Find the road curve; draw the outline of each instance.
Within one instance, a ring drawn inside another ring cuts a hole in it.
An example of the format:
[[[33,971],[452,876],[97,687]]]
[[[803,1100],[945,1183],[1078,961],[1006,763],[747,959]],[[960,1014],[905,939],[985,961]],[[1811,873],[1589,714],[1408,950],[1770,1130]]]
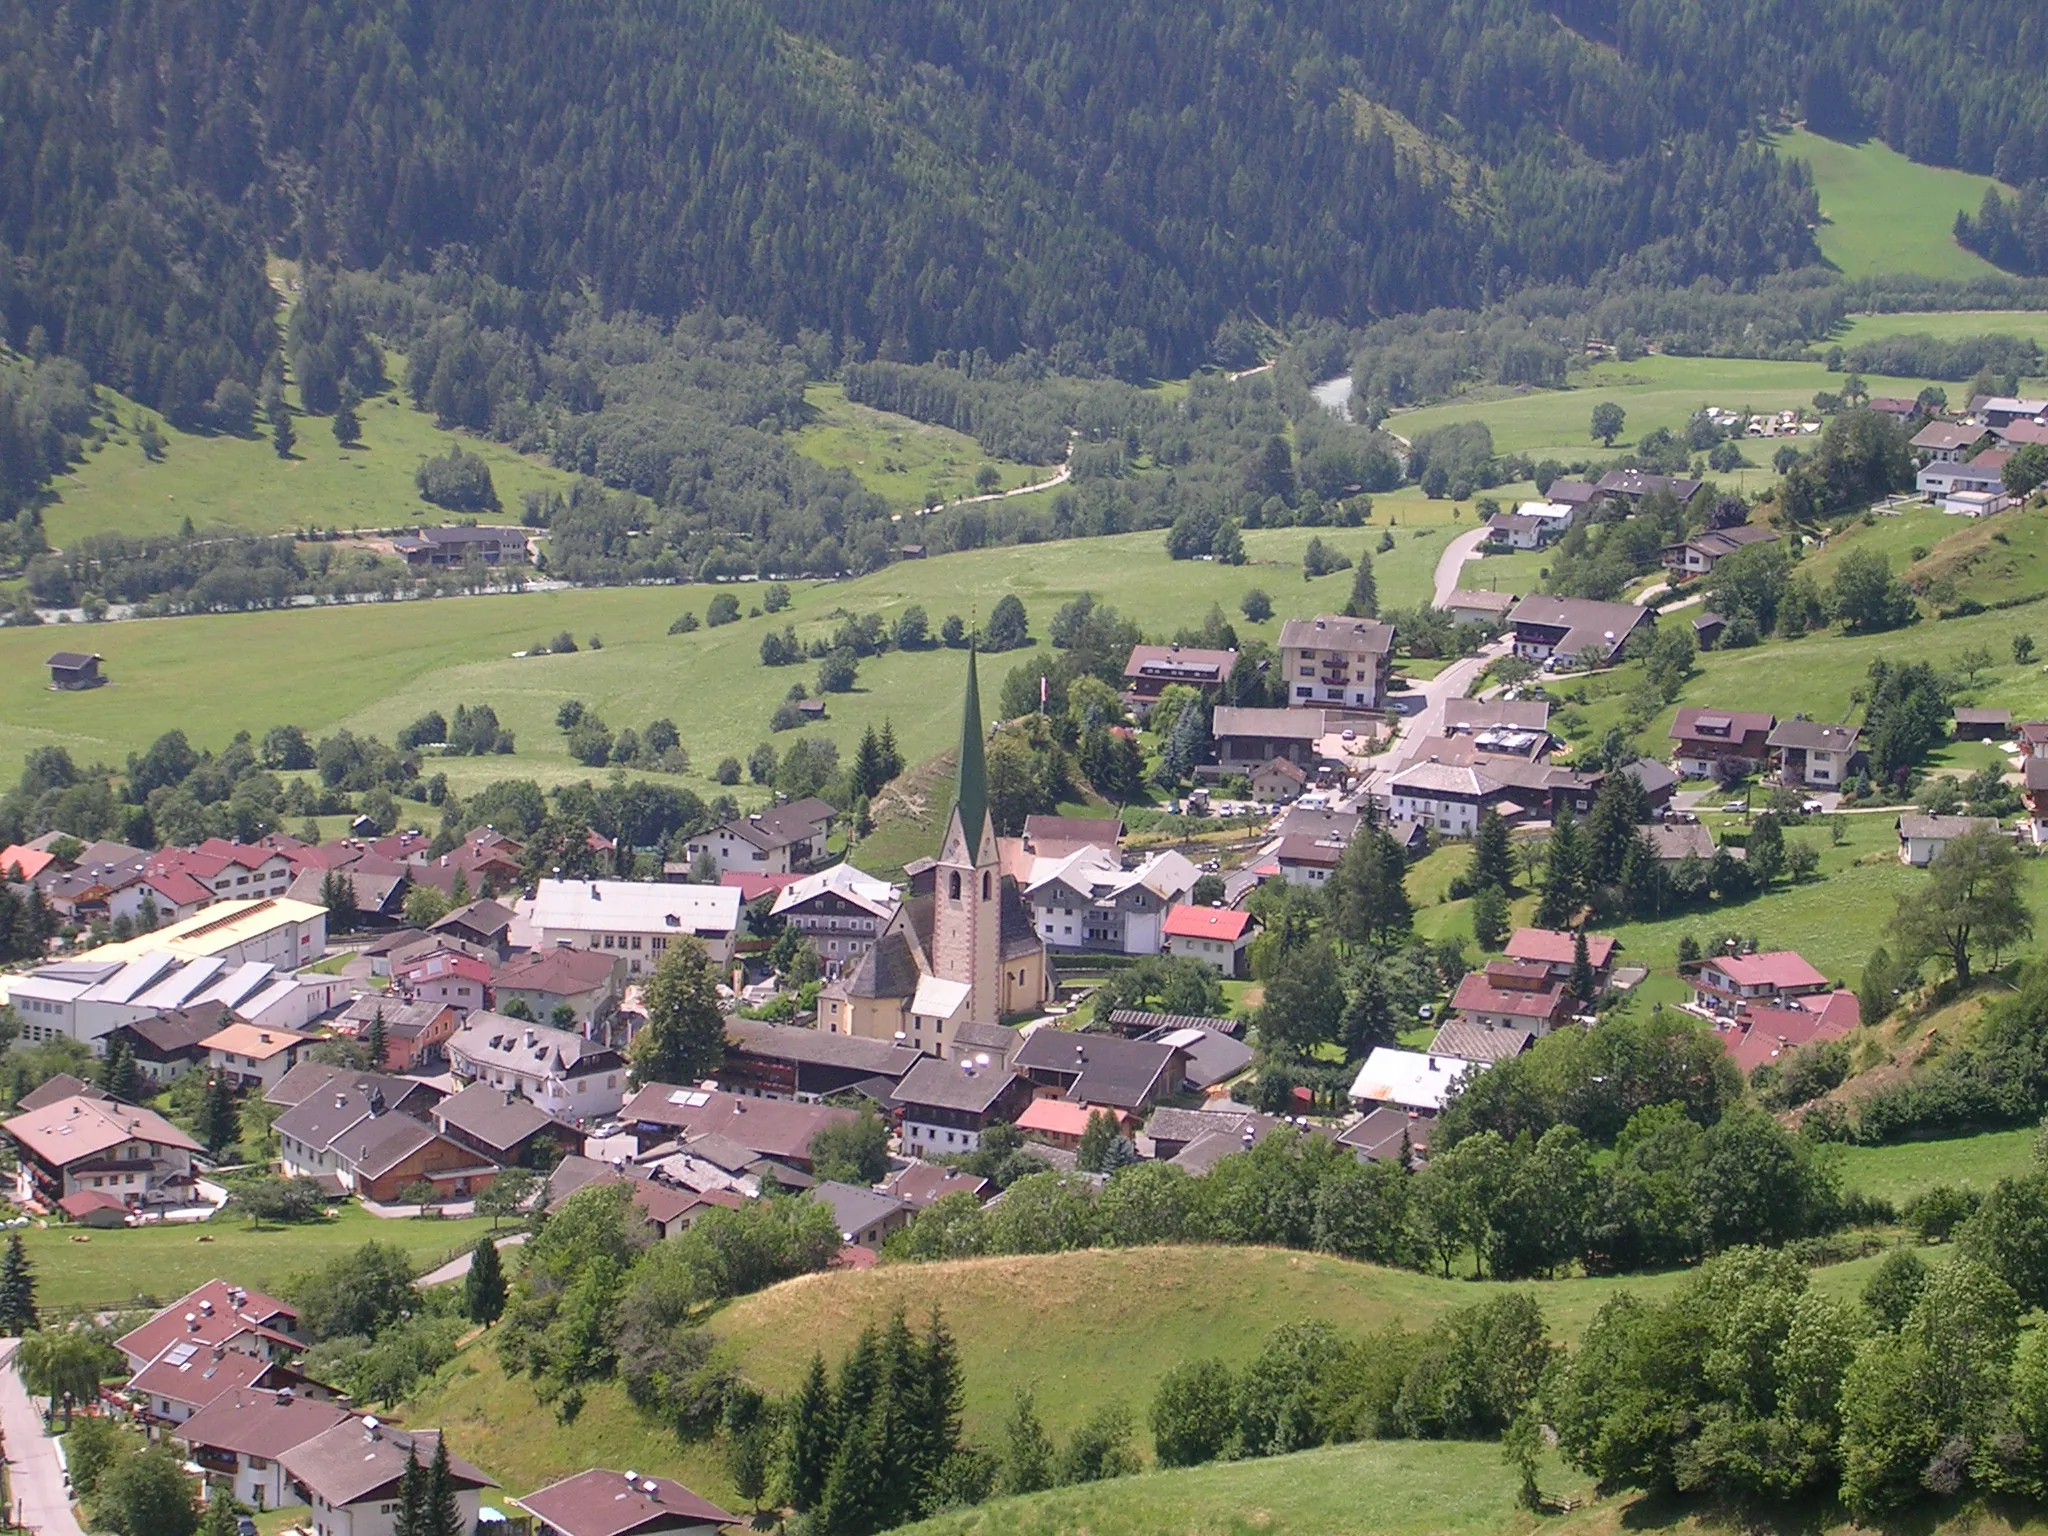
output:
[[[1487,536],[1487,528],[1482,526],[1457,536],[1445,548],[1440,557],[1435,570],[1434,602],[1436,606],[1443,607],[1448,603],[1451,592],[1457,589],[1463,564],[1474,557]]]

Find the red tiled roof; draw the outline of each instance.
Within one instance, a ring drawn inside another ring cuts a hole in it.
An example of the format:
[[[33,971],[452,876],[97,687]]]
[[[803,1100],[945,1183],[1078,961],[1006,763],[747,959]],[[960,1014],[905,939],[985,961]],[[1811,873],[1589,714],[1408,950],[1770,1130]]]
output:
[[[23,880],[32,880],[50,865],[56,862],[54,855],[45,850],[39,850],[17,845],[11,845],[0,853],[0,879],[11,879],[12,871],[18,867]]]
[[[803,876],[796,874],[757,873],[741,871],[727,871],[722,873],[719,884],[740,889],[742,905],[750,905],[765,895],[776,894]]]
[[[644,1526],[671,1527],[682,1521],[715,1525],[735,1524],[739,1518],[701,1498],[686,1486],[671,1479],[642,1475],[629,1482],[624,1473],[593,1468],[512,1501],[563,1536],[623,1536]]]
[[[1809,1044],[1839,1038],[1854,1029],[1860,1023],[1860,1009],[1854,992],[1836,991],[1828,996],[1823,1007],[1816,1010],[1793,1008],[1754,1008],[1746,1011],[1734,1025],[1715,1031],[1730,1056],[1745,1077],[1760,1066]]]
[[[1504,951],[1510,959],[1533,961],[1551,965],[1570,965],[1575,959],[1575,935],[1571,932],[1533,928],[1517,929]],[[1588,960],[1598,970],[1610,965],[1617,942],[1612,936],[1586,934]]]
[[[122,1200],[101,1190],[83,1190],[63,1197],[57,1202],[59,1209],[74,1220],[79,1220],[96,1211],[111,1210],[126,1212],[127,1206]]]
[[[1167,937],[1207,938],[1236,942],[1250,929],[1253,919],[1248,911],[1180,904],[1169,909],[1162,930]]]
[[[1794,951],[1774,951],[1745,956],[1720,957],[1704,962],[1702,966],[1718,970],[1740,986],[1763,986],[1779,989],[1823,986],[1828,979]]]
[[[210,1345],[252,1328],[262,1328],[282,1318],[287,1327],[296,1327],[297,1312],[283,1302],[262,1293],[244,1290],[240,1307],[233,1306],[230,1283],[215,1278],[159,1311],[155,1316],[115,1342],[117,1347],[132,1357],[153,1361],[175,1342],[186,1341]],[[194,1324],[188,1329],[185,1320],[189,1314]]]
[[[1459,1013],[1499,1014],[1515,1017],[1547,1019],[1554,1017],[1563,1007],[1565,995],[1564,983],[1558,982],[1539,990],[1505,989],[1494,986],[1483,972],[1472,972],[1463,977],[1451,1001],[1452,1011]]]

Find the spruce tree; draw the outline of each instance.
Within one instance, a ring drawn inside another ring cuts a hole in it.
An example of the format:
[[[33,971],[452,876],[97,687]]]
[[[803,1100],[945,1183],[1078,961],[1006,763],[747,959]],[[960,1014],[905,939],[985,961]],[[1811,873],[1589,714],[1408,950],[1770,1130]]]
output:
[[[333,416],[332,429],[337,445],[344,447],[352,446],[360,440],[361,428],[357,407],[359,401],[352,387],[345,387]]]
[[[1379,963],[1367,960],[1348,981],[1344,1008],[1339,1020],[1339,1038],[1351,1058],[1362,1058],[1377,1046],[1391,1046],[1397,1043],[1397,1025]]]
[[[233,1090],[225,1073],[217,1072],[209,1077],[201,1107],[198,1127],[200,1138],[210,1154],[217,1156],[236,1141],[239,1132],[239,1117]]]
[[[1596,974],[1590,961],[1588,942],[1584,931],[1575,934],[1569,989],[1573,997],[1582,1005],[1590,1006],[1594,999],[1597,988]]]
[[[1472,859],[1466,875],[1466,884],[1475,893],[1491,885],[1506,893],[1514,887],[1515,863],[1509,828],[1498,812],[1490,808],[1481,815],[1475,830]]]
[[[1510,915],[1508,899],[1499,886],[1490,884],[1479,889],[1472,899],[1471,913],[1474,938],[1481,948],[1490,951],[1500,948],[1508,934]]]
[[[239,1519],[233,1495],[225,1489],[214,1488],[207,1495],[198,1529],[198,1536],[238,1536]]]
[[[124,1040],[116,1040],[109,1049],[102,1065],[99,1084],[106,1093],[126,1103],[136,1103],[139,1097],[140,1075],[132,1050]]]
[[[4,1256],[0,1256],[0,1333],[15,1337],[24,1336],[37,1328],[39,1321],[35,1297],[35,1276],[20,1234],[16,1232],[9,1234]]]
[[[882,772],[882,759],[879,737],[871,724],[864,732],[857,748],[852,769],[852,785],[860,797],[870,798],[879,791],[885,781]]]
[[[837,1437],[833,1396],[822,1355],[815,1352],[809,1370],[789,1403],[787,1436],[782,1467],[782,1497],[799,1514],[811,1510],[822,1496],[831,1465]]]
[[[473,1251],[470,1267],[465,1277],[464,1294],[465,1312],[470,1321],[489,1327],[502,1315],[508,1295],[500,1255],[493,1241],[487,1236],[479,1239]]]
[[[274,451],[279,459],[288,459],[292,457],[296,436],[289,409],[285,407],[272,416],[272,436]]]
[[[445,1435],[436,1435],[433,1459],[427,1471],[421,1509],[422,1536],[468,1536],[457,1499],[449,1466]]]
[[[894,1471],[889,1465],[886,1429],[887,1402],[879,1399],[862,1418],[851,1425],[842,1437],[815,1512],[811,1529],[834,1536],[867,1536],[897,1523],[886,1514],[896,1491]]]
[[[1585,840],[1569,810],[1565,808],[1556,817],[1546,853],[1543,889],[1535,920],[1538,927],[1558,930],[1568,925],[1584,905],[1586,889],[1587,855]]]
[[[1053,1446],[1036,1412],[1033,1395],[1027,1388],[1019,1391],[1004,1429],[1004,1443],[1001,1455],[1001,1491],[1007,1495],[1037,1492],[1050,1486],[1052,1480]]]
[[[380,1070],[384,1067],[388,1043],[388,1030],[380,1002],[374,1009],[372,1018],[364,1037],[365,1051],[371,1070]]]
[[[1369,552],[1361,551],[1355,569],[1350,596],[1342,611],[1347,617],[1376,618],[1378,609],[1377,589],[1372,557]]]
[[[883,783],[887,783],[901,774],[905,765],[901,752],[894,736],[892,722],[885,717],[880,733],[879,744],[883,774]]]
[[[417,1459],[415,1446],[408,1445],[405,1469],[401,1475],[399,1506],[394,1523],[394,1536],[427,1536],[424,1523],[425,1487],[425,1474]]]

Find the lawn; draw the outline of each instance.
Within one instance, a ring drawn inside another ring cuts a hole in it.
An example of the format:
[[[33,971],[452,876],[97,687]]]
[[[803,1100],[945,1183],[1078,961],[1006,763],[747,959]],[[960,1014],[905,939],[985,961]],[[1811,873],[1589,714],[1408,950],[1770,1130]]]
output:
[[[79,762],[118,762],[175,726],[201,747],[222,748],[235,732],[293,722],[317,737],[341,726],[387,739],[426,710],[489,702],[519,741],[514,757],[436,760],[458,792],[515,775],[550,784],[602,776],[571,761],[553,720],[562,701],[580,698],[617,730],[665,717],[677,722],[694,763],[690,782],[708,793],[716,764],[769,738],[768,719],[793,682],[814,683],[812,666],[768,669],[758,663],[762,633],[793,622],[802,638],[830,633],[836,609],[895,617],[914,602],[927,608],[934,631],[947,614],[987,616],[1004,594],[1020,596],[1042,638],[1059,603],[1090,590],[1162,638],[1219,604],[1242,636],[1276,641],[1283,618],[1339,609],[1350,592],[1350,571],[1304,582],[1299,560],[1315,535],[1356,558],[1399,516],[1394,550],[1374,556],[1382,605],[1414,606],[1430,594],[1436,558],[1456,528],[1446,504],[1392,500],[1367,528],[1250,530],[1246,566],[1170,561],[1158,531],[904,561],[855,582],[795,584],[789,612],[671,637],[669,623],[685,610],[702,615],[713,591],[704,587],[577,590],[115,623],[60,638],[47,629],[0,632],[0,776],[37,745],[64,745]],[[856,691],[832,699],[827,723],[812,728],[850,753],[864,727],[891,720],[909,762],[931,758],[957,741],[963,657],[934,648],[864,661]],[[87,645],[104,656],[109,687],[62,695],[45,687],[44,658],[58,645]],[[983,658],[984,692],[992,715],[1004,674],[1047,659],[1043,641],[1032,652]],[[571,655],[515,659],[513,654],[563,630],[604,643]],[[1237,603],[1254,586],[1270,592],[1279,613],[1262,626],[1244,622]],[[760,588],[738,587],[743,603],[758,603]]]
[[[378,1218],[349,1203],[334,1221],[253,1229],[241,1215],[227,1214],[205,1223],[88,1231],[33,1225],[19,1230],[36,1273],[38,1304],[50,1309],[107,1308],[163,1304],[215,1277],[227,1278],[275,1294],[295,1276],[372,1240],[401,1248],[422,1272],[471,1247],[492,1225],[487,1218],[435,1221]]]
[[[988,457],[972,436],[849,401],[841,384],[811,384],[804,394],[811,419],[788,439],[795,450],[828,467],[844,467],[899,512],[925,506],[929,498],[944,502],[977,493],[976,473],[985,463],[997,471],[1001,491],[1047,479],[1054,473],[1052,466],[1026,465]]]
[[[175,532],[188,517],[196,530],[224,527],[262,534],[309,529],[383,529],[444,520],[447,514],[421,500],[412,476],[419,462],[456,442],[487,460],[508,519],[516,522],[526,490],[568,487],[572,480],[537,457],[522,456],[499,444],[436,429],[430,416],[410,408],[395,385],[361,405],[362,442],[345,450],[335,443],[328,418],[297,418],[294,457],[279,460],[265,431],[242,437],[185,433],[109,391],[123,429],[54,484],[58,499],[43,514],[48,539],[60,548],[93,534],[158,535]],[[157,421],[168,444],[162,461],[150,462],[135,442],[134,424],[141,415]],[[386,364],[393,377],[402,375],[404,358],[392,355]]]
[[[1900,334],[1929,334],[1943,340],[1957,340],[1989,334],[2007,334],[2032,338],[2048,346],[2048,311],[1961,310],[1938,312],[1904,312],[1858,315],[1850,318],[1832,339],[1845,345]]]
[[[1960,279],[1994,274],[1998,269],[1954,242],[1953,225],[1958,211],[1976,212],[1990,178],[1916,163],[1876,140],[1851,145],[1801,130],[1778,138],[1779,152],[1805,160],[1812,168],[1824,219],[1817,236],[1824,258],[1851,278],[1899,272]]]
[[[1898,1204],[1937,1184],[1966,1185],[1986,1193],[1999,1179],[2023,1173],[2030,1169],[2037,1132],[2031,1128],[1934,1141],[1916,1141],[1884,1146],[1851,1146],[1843,1149],[1843,1187],[1849,1191],[1883,1197]]]

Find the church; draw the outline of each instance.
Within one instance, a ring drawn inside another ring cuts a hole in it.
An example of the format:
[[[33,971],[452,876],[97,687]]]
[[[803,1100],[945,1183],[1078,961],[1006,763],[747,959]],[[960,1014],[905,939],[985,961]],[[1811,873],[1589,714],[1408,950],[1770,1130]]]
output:
[[[1036,1014],[1050,997],[1054,978],[1022,893],[1000,868],[997,839],[988,803],[985,743],[974,651],[970,650],[956,782],[951,810],[937,858],[916,861],[907,868],[911,893],[885,931],[854,967],[819,992],[818,1025],[831,1032],[899,1043],[943,1057],[964,1026],[995,1026],[1007,1017]]]

